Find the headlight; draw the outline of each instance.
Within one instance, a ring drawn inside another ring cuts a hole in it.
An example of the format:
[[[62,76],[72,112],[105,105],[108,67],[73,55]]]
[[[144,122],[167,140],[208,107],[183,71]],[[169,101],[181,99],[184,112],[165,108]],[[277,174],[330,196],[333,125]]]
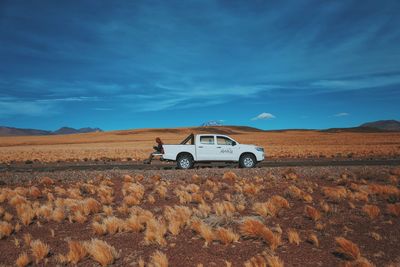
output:
[[[256,147],[256,150],[262,152],[264,152],[264,148],[260,147]]]

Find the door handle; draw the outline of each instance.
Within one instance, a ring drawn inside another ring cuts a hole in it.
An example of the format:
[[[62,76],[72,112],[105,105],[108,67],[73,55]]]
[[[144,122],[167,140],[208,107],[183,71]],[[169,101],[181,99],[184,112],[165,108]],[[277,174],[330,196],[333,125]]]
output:
[[[203,146],[199,146],[199,148],[203,148]]]
[[[216,148],[220,148],[222,147],[218,147]]]

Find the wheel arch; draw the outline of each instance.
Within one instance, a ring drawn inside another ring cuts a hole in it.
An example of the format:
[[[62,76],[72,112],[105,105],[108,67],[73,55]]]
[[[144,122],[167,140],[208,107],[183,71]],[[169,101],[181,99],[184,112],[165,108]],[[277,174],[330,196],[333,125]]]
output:
[[[243,156],[244,156],[248,154],[253,156],[256,161],[257,161],[257,158],[255,154],[251,152],[245,152],[241,153],[239,157],[239,162],[240,160]]]
[[[189,155],[192,159],[193,161],[194,159],[194,158],[192,154],[192,153],[185,151],[178,153],[176,157],[176,162],[178,160],[180,156],[185,155]]]

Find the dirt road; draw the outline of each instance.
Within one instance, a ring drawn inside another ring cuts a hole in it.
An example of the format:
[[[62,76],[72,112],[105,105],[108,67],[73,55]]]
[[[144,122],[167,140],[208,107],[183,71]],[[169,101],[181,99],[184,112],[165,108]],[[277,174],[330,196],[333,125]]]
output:
[[[34,163],[28,164],[24,163],[6,164],[0,164],[0,172],[45,172],[71,170],[111,170],[115,169],[128,170],[163,170],[176,169],[176,164],[173,162],[165,162],[155,161],[150,165],[139,162],[118,162],[112,161],[110,162],[78,162],[42,163]],[[299,160],[287,159],[289,160],[267,161],[260,162],[257,166],[257,168],[279,167],[291,167],[314,166],[385,166],[400,166],[400,159],[386,159],[354,160],[345,159],[331,160],[310,159],[306,160],[303,159]],[[237,167],[237,163],[197,163],[194,168],[232,168]]]

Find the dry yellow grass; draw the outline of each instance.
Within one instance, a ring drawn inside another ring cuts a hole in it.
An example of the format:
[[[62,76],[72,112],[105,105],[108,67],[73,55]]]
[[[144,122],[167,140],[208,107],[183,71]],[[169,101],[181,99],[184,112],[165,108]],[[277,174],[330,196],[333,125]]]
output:
[[[275,234],[267,227],[264,224],[257,220],[251,219],[246,219],[240,226],[240,231],[243,236],[248,237],[256,238],[260,238],[267,242],[267,243],[273,251],[275,249],[280,245],[281,241],[281,238],[279,234]]]
[[[0,239],[2,239],[2,238],[10,236],[10,234],[11,234],[13,230],[13,226],[8,222],[0,221]]]
[[[70,240],[68,243],[69,250],[66,256],[67,260],[71,263],[76,264],[83,259],[87,255],[87,251],[85,247],[82,243],[78,241],[74,241]]]
[[[244,263],[244,266],[247,267],[267,267],[267,262],[264,257],[260,255],[256,255]]]
[[[148,265],[150,267],[168,267],[168,260],[167,256],[163,253],[159,251],[156,251],[156,252],[152,254],[151,259]]]
[[[395,203],[397,204],[388,204],[387,207],[387,212],[392,215],[398,217],[400,216],[400,203]]]
[[[231,243],[236,242],[239,240],[240,236],[234,232],[233,231],[232,229],[227,229],[220,227],[215,230],[215,236],[217,240],[222,241],[220,242],[226,245]]]
[[[44,243],[40,240],[34,240],[30,242],[31,252],[32,250],[32,255],[34,256],[36,263],[37,264],[45,258],[49,253],[50,249],[48,245]]]
[[[46,162],[51,161],[79,159],[77,160],[109,158],[124,160],[128,158],[139,160],[146,158],[151,151],[155,137],[160,136],[166,144],[178,143],[191,132],[200,133],[209,133],[214,129],[200,130],[185,128],[171,130],[155,129],[145,129],[68,135],[40,136],[0,137],[0,147],[5,152],[0,154],[0,162],[9,162],[13,160],[22,161],[37,159]],[[232,137],[241,143],[253,143],[265,147],[269,157],[275,158],[298,157],[345,157],[349,156],[356,157],[367,157],[392,156],[399,155],[400,133],[325,133],[313,131],[254,132],[250,132],[232,128]],[[230,127],[224,129],[229,131]]]
[[[114,247],[110,246],[107,242],[97,239],[93,239],[84,243],[84,246],[89,255],[96,261],[100,263],[102,266],[106,266],[111,264],[120,256],[117,252]]]
[[[362,209],[369,217],[370,219],[374,219],[378,217],[380,213],[380,210],[378,206],[374,205],[370,205],[366,204],[368,205],[364,205]]]
[[[208,246],[212,241],[216,239],[215,234],[211,227],[205,223],[199,220],[196,220],[191,223],[191,229],[201,235],[201,236],[205,241],[205,246]]]
[[[31,260],[29,258],[28,254],[25,252],[24,252],[20,254],[17,259],[15,264],[16,264],[17,267],[24,267],[30,264]]]
[[[277,256],[267,256],[267,259],[268,267],[284,267],[284,264],[282,260]]]
[[[307,217],[315,221],[317,221],[321,219],[321,214],[318,210],[311,206],[307,205],[305,207],[305,213]]]
[[[361,256],[360,250],[359,250],[358,246],[349,240],[348,240],[343,237],[336,237],[335,239],[337,244],[339,247],[337,248],[337,252],[341,254],[347,258],[351,260],[356,260],[360,258]]]
[[[162,222],[153,218],[152,218],[146,222],[146,229],[144,234],[144,240],[146,244],[157,244],[163,246],[165,246],[167,243],[164,237],[167,231],[167,229],[166,225]]]
[[[299,245],[300,243],[300,237],[297,231],[293,229],[289,229],[287,235],[288,235],[288,239],[290,244],[294,244]]]
[[[308,236],[307,241],[309,242],[317,247],[319,247],[319,241],[317,235],[313,233],[312,233]]]

